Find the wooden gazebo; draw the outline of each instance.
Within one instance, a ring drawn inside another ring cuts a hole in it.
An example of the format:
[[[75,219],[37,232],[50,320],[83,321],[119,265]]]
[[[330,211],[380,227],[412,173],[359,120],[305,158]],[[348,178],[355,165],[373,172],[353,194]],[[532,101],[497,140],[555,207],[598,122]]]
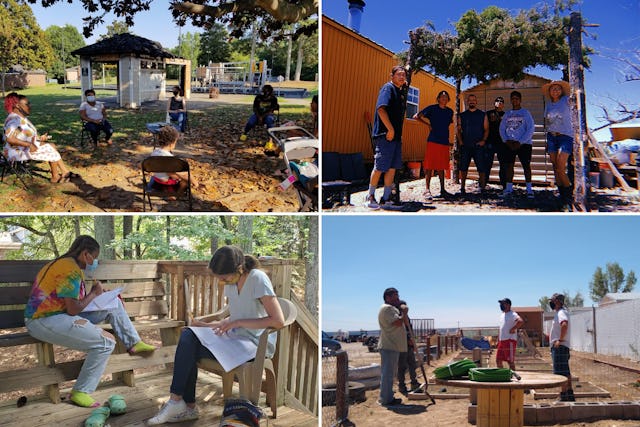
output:
[[[157,42],[129,33],[122,33],[99,41],[95,43],[73,51],[72,54],[80,56],[80,79],[83,96],[86,89],[93,88],[92,79],[92,69],[94,63],[117,63],[117,98],[119,106],[127,108],[136,108],[143,102],[156,100],[165,98],[166,83],[166,66],[170,64],[181,66],[180,84],[184,89],[186,98],[190,97],[190,89],[191,61],[176,57],[164,48]]]

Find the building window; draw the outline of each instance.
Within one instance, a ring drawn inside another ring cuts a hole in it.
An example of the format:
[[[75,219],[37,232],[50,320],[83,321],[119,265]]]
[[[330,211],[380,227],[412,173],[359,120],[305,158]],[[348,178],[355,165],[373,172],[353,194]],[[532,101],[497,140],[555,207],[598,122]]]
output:
[[[420,91],[418,88],[410,86],[408,92],[407,96],[406,115],[407,118],[411,118],[418,113],[419,99]]]

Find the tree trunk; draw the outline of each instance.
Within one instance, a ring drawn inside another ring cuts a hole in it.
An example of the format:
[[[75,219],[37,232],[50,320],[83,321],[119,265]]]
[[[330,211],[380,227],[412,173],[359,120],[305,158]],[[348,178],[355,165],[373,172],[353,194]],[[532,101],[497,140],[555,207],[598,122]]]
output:
[[[292,36],[288,34],[287,39],[288,44],[287,47],[287,55],[286,66],[285,75],[284,77],[285,81],[289,81],[290,79],[291,60],[292,52]]]
[[[76,239],[81,234],[80,223],[80,216],[74,216],[73,219],[74,235]]]
[[[238,232],[240,239],[240,246],[245,254],[251,254],[253,250],[253,216],[243,215],[239,217]]]
[[[130,215],[125,215],[122,217],[123,221],[122,236],[125,240],[132,233],[133,229],[133,217]],[[128,260],[132,258],[133,253],[131,245],[129,245],[124,248],[123,254],[123,258]]]
[[[141,259],[142,255],[142,251],[140,243],[136,243],[134,248],[135,254],[135,259]],[[143,220],[142,218],[144,217],[140,216],[138,216],[136,222],[136,233],[139,233],[141,228],[141,224]]]
[[[166,220],[166,232],[165,239],[167,247],[170,245],[171,233],[171,216],[169,215],[167,215]]]
[[[306,277],[305,296],[305,305],[317,319],[318,314],[319,288],[319,274],[318,257],[319,249],[318,216],[309,216],[309,232],[307,256],[305,260]]]
[[[295,73],[294,78],[295,81],[300,81],[303,62],[303,49],[305,44],[306,38],[307,37],[302,36],[298,38],[298,42],[297,57]]]
[[[585,147],[587,139],[586,136],[586,100],[584,88],[584,76],[582,62],[582,21],[581,14],[577,12],[572,12],[570,18],[569,45],[569,70],[570,84],[572,89],[571,98],[572,121],[574,133],[573,155],[575,164],[574,173],[574,204],[575,208],[581,211],[587,211],[586,194],[585,165],[588,164],[585,160],[586,151]]]
[[[114,218],[112,215],[105,216],[105,215],[94,216],[95,238],[100,245],[100,259],[113,260],[115,259],[115,250],[107,246],[115,239]]]

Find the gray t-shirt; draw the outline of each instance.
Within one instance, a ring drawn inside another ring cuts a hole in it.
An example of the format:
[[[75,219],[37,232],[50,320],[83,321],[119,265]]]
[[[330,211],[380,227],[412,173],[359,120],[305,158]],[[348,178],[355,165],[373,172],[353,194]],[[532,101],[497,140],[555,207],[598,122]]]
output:
[[[262,296],[275,296],[272,285],[269,278],[265,272],[254,268],[250,272],[239,294],[237,284],[227,285],[224,288],[224,295],[228,300],[230,316],[231,321],[242,319],[251,319],[267,317],[268,315],[260,299]],[[258,346],[259,338],[264,329],[256,329],[238,328],[234,330],[237,334],[249,338]],[[267,352],[268,357],[274,356],[277,334],[271,334],[268,339]]]

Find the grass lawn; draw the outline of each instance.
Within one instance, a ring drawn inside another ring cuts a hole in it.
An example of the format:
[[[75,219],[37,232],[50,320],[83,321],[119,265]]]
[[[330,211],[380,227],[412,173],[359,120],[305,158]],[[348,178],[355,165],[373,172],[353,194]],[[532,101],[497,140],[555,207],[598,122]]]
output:
[[[48,132],[70,168],[82,176],[83,183],[54,185],[37,178],[27,190],[10,176],[0,187],[0,197],[4,202],[3,211],[25,211],[29,212],[106,210],[111,211],[141,211],[141,189],[140,161],[152,151],[154,142],[152,135],[146,130],[145,123],[164,121],[166,102],[157,102],[132,111],[117,107],[107,107],[108,118],[115,129],[113,146],[100,145],[95,151],[87,140],[84,149],[80,147],[81,122],[79,116],[80,91],[52,84],[42,88],[27,89],[18,92],[29,97],[32,107],[31,120],[40,133]],[[188,102],[190,131],[181,138],[175,154],[187,159],[192,167],[192,173],[204,186],[194,193],[197,197],[194,210],[213,211],[296,211],[295,193],[278,191],[278,185],[284,178],[277,173],[283,160],[265,157],[262,146],[268,137],[263,129],[255,129],[245,143],[238,142],[238,138],[250,113],[254,95],[221,95],[219,99],[210,100],[203,94],[194,94]],[[302,100],[279,98],[281,123],[292,120],[310,129],[309,98]],[[114,98],[114,91],[97,89],[97,99]],[[166,210],[181,210],[170,206]]]

